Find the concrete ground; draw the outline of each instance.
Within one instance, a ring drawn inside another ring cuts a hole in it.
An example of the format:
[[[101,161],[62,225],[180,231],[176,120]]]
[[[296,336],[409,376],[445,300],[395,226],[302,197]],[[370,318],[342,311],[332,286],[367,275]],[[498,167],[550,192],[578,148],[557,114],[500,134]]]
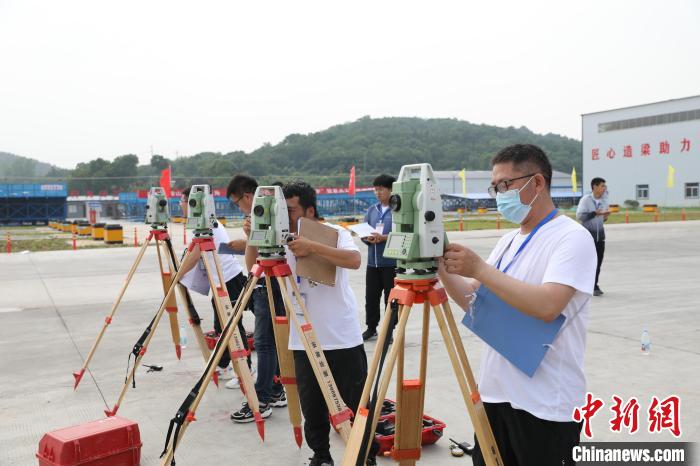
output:
[[[115,402],[125,375],[128,354],[162,298],[154,248],[150,248],[129,289],[78,390],[74,392],[72,372],[80,367],[137,253],[136,247],[104,250],[66,251],[0,255],[0,465],[34,465],[38,442],[45,432],[102,418],[104,409]],[[646,409],[653,394],[662,399],[673,393],[681,397],[682,440],[689,441],[700,439],[700,350],[697,345],[700,340],[700,222],[615,225],[608,228],[607,251],[600,282],[606,295],[592,300],[586,363],[589,390],[606,403],[592,423],[596,441],[674,440],[670,433],[648,434]],[[276,409],[266,423],[266,441],[262,444],[253,425],[234,425],[227,417],[244,399],[239,391],[211,386],[197,412],[197,421],[189,428],[176,456],[179,465],[213,464],[278,465],[304,465],[311,453],[305,446],[300,450],[295,446],[286,409]],[[118,414],[139,423],[143,442],[142,465],[156,465],[170,420],[200,373],[204,364],[189,331],[189,345],[180,361],[176,360],[167,324],[159,327],[143,363],[163,365],[163,372],[137,371],[137,388],[129,390]],[[429,366],[425,413],[446,422],[445,438],[423,450],[424,465],[471,465],[469,457],[454,458],[449,455],[447,437],[463,440],[472,438],[472,429],[434,320],[431,327]],[[640,431],[633,435],[609,431],[611,396],[640,399]],[[450,234],[450,240],[467,244],[485,257],[504,231],[478,231]],[[408,326],[407,378],[416,366],[420,326],[419,313],[415,313]],[[472,367],[478,370],[481,351],[481,342],[460,325]],[[351,282],[359,303],[364,303],[364,271],[351,272]],[[640,333],[646,325],[653,339],[651,356],[640,354]],[[211,324],[211,308],[207,298],[199,296],[194,300],[208,328]],[[336,462],[342,458],[342,441],[333,433],[332,448]],[[172,229],[178,253],[183,248],[181,224]],[[253,329],[253,316],[245,315],[245,327]],[[374,341],[366,345],[369,357],[374,349]],[[231,230],[231,236],[240,236],[240,230]],[[132,224],[125,226],[125,232],[134,231]],[[140,240],[147,228],[140,226]],[[453,309],[458,319],[462,311]],[[361,245],[364,262],[366,248]]]

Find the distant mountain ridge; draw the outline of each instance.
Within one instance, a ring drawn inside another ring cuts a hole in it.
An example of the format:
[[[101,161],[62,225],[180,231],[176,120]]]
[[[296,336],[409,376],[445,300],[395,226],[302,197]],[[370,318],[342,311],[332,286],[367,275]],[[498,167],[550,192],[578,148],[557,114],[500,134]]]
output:
[[[435,170],[490,170],[489,161],[496,152],[506,146],[518,143],[529,143],[538,145],[547,153],[554,169],[569,173],[573,167],[582,174],[581,142],[575,139],[553,134],[539,135],[524,127],[499,127],[482,124],[475,124],[455,119],[427,119],[411,117],[391,117],[374,119],[366,116],[355,121],[341,124],[310,134],[291,134],[275,145],[267,143],[252,152],[236,151],[227,153],[204,152],[171,160],[161,155],[154,155],[147,165],[138,165],[138,157],[132,154],[121,155],[110,161],[100,158],[78,164],[74,170],[60,169],[45,163],[5,153],[0,153],[0,176],[31,176],[26,174],[32,168],[37,175],[66,176],[70,189],[87,190],[122,190],[145,189],[152,183],[162,169],[170,165],[178,187],[196,183],[209,183],[221,186],[236,173],[249,173],[265,183],[301,177],[318,186],[339,186],[347,184],[348,172],[352,166],[356,167],[358,185],[369,184],[378,173],[397,173],[402,165],[411,163],[430,162]],[[103,179],[86,180],[95,176]],[[8,170],[17,174],[8,175]]]

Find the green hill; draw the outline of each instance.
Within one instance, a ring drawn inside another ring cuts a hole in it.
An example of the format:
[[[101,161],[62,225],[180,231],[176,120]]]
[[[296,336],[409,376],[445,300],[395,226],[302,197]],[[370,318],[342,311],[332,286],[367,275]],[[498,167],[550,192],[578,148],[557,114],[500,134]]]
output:
[[[552,162],[554,169],[568,172],[574,167],[582,174],[581,144],[577,140],[553,134],[539,135],[524,127],[516,128],[474,124],[454,119],[429,119],[396,117],[375,119],[364,117],[356,121],[334,126],[322,131],[305,135],[292,134],[276,145],[267,144],[249,153],[239,151],[227,153],[205,152],[172,160],[155,154],[148,165],[138,165],[138,158],[132,154],[121,155],[112,161],[99,158],[77,165],[68,176],[70,189],[98,191],[116,189],[124,190],[143,189],[155,184],[160,170],[170,164],[178,187],[196,183],[209,183],[222,187],[235,173],[248,173],[267,183],[301,177],[318,186],[343,186],[347,183],[350,166],[356,166],[358,186],[369,184],[375,175],[382,172],[397,174],[402,164],[428,162],[437,170],[482,170],[489,169],[489,161],[496,152],[507,145],[518,143],[532,143],[542,147]],[[66,173],[55,168],[51,171],[54,176],[61,176]],[[102,179],[84,180],[96,177]]]

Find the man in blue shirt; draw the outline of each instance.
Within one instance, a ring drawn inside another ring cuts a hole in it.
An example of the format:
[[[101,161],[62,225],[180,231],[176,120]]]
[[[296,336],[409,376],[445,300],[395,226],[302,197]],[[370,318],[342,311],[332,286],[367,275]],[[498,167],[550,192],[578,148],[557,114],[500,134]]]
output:
[[[377,327],[380,321],[380,310],[379,305],[382,292],[384,293],[384,304],[386,304],[394,282],[396,261],[392,259],[383,258],[385,244],[392,227],[392,216],[389,204],[393,182],[397,180],[393,176],[382,174],[374,179],[373,183],[375,194],[379,202],[369,207],[363,220],[377,230],[371,235],[361,240],[368,245],[368,263],[366,271],[366,301],[365,305],[367,330],[363,333],[363,340],[366,341],[377,336]]]

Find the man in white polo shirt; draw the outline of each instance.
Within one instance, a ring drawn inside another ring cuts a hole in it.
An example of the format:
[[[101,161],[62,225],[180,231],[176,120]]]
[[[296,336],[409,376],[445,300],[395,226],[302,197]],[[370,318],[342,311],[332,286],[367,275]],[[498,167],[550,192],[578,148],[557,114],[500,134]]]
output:
[[[245,285],[246,279],[241,265],[234,255],[226,254],[220,254],[219,259],[228,294],[233,304],[237,300]],[[197,260],[187,273],[181,278],[181,283],[190,290],[207,296],[210,288],[202,286],[206,279],[206,273],[203,269],[203,264],[199,259],[199,252],[196,248],[192,253]],[[225,351],[219,363],[219,377],[223,380],[228,380],[233,378],[235,374],[230,363],[230,353]],[[220,222],[217,227],[213,229],[213,238],[216,249],[221,244],[227,244],[230,240],[225,228]],[[180,202],[183,217],[187,217],[187,203],[190,192],[190,187],[183,190]],[[249,349],[245,330],[241,318],[238,325],[246,351]],[[222,327],[214,307],[214,329],[217,334],[221,333]],[[262,416],[267,417],[271,413],[271,409],[264,410],[262,405],[260,409]],[[213,270],[213,279],[218,285],[218,276]],[[250,366],[250,356],[248,356],[248,365]],[[213,260],[208,263],[213,266]],[[212,297],[212,306],[214,306],[214,301]]]
[[[303,237],[297,237],[288,244],[288,265],[296,272],[296,257],[314,255],[325,258],[336,266],[335,287],[315,283],[303,278],[299,279],[299,286],[307,307],[308,315],[344,402],[354,412],[357,408],[367,374],[367,362],[358,315],[357,303],[349,282],[348,269],[358,269],[361,264],[360,252],[347,230],[334,226],[338,231],[337,247],[326,246]],[[329,442],[330,425],[326,403],[295,327],[291,325],[289,349],[293,350],[297,383],[304,420],[305,440],[314,453],[308,466],[333,466]],[[291,233],[296,233],[299,219],[303,217],[320,222],[316,206],[316,192],[310,185],[300,180],[286,184],[283,188],[288,208]]]
[[[479,377],[479,389],[504,465],[573,465],[572,448],[579,443],[581,424],[572,420],[573,410],[585,402],[586,384],[583,364],[589,306],[595,278],[596,254],[591,235],[575,221],[557,212],[549,192],[552,173],[551,165],[541,148],[531,145],[514,145],[501,150],[492,160],[492,182],[489,191],[496,199],[499,212],[509,221],[520,224],[520,228],[503,236],[485,262],[468,247],[452,244],[447,248],[440,269],[440,279],[451,298],[465,310],[469,309],[475,292],[489,290],[496,298],[490,301],[491,309],[480,309],[479,312],[496,311],[498,307],[507,306],[535,319],[550,323],[563,314],[565,321],[531,378],[489,345],[485,345]],[[479,448],[475,448],[473,460],[475,466],[485,464]]]

